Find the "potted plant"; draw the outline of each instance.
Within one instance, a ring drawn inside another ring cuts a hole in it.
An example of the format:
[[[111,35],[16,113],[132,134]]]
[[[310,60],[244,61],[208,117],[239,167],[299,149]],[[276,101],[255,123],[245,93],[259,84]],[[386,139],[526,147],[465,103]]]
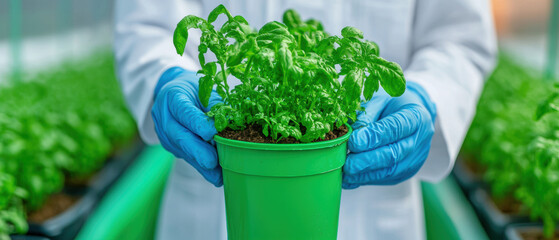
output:
[[[502,57],[496,70],[488,81],[480,99],[476,115],[464,144],[462,152],[475,158],[471,158],[484,168],[483,178],[486,183],[470,194],[470,199],[490,235],[496,238],[503,238],[508,225],[532,222],[541,220],[544,224],[546,234],[552,234],[558,217],[556,208],[559,198],[553,189],[557,189],[558,183],[555,172],[558,168],[559,144],[559,122],[553,113],[559,109],[557,102],[559,95],[558,88],[554,89],[549,81],[535,77],[528,71],[507,58]],[[541,103],[541,96],[549,96],[547,100]],[[545,117],[546,113],[552,113]]]
[[[490,224],[501,223],[498,229],[502,231],[507,239],[557,239],[559,236],[556,230],[556,226],[559,219],[559,195],[552,189],[557,189],[559,185],[559,180],[556,173],[559,168],[559,139],[551,139],[540,136],[534,139],[527,148],[525,156],[526,161],[519,165],[518,169],[520,176],[518,180],[517,187],[514,191],[514,200],[522,207],[523,211],[519,212],[506,214],[499,212],[492,211],[488,208],[489,204],[485,204],[483,207],[488,212],[487,214]],[[556,99],[559,94],[552,94]],[[480,199],[475,202],[482,202]],[[542,115],[538,112],[540,118]],[[489,195],[484,197],[488,199]]]
[[[533,116],[535,100],[539,101],[538,97],[547,92],[547,86],[540,79],[536,78],[524,67],[520,66],[505,54],[500,54],[498,64],[486,83],[477,105],[476,114],[472,122],[463,144],[454,170],[454,174],[462,188],[468,191],[468,194],[479,187],[486,188],[488,182],[495,182],[500,185],[496,188],[507,190],[515,177],[516,171],[503,171],[508,170],[512,167],[513,158],[519,154],[518,147],[527,145],[533,134],[532,128],[534,123]]]
[[[559,186],[559,179],[557,173],[557,169],[559,169],[559,123],[557,119],[559,111],[559,83],[555,83],[554,88],[549,96],[539,104],[536,111],[536,120],[541,124],[548,127],[548,131],[544,134],[535,138],[528,147],[526,157],[530,162],[520,165],[522,176],[520,179],[521,184],[516,191],[516,197],[526,205],[530,212],[531,219],[542,219],[542,224],[519,224],[509,227],[506,231],[506,235],[507,239],[558,239],[557,222],[559,222],[559,196],[556,190]],[[550,115],[545,118],[544,115]]]
[[[228,233],[229,239],[336,239],[341,190],[342,168],[347,154],[346,143],[352,131],[347,122],[356,119],[357,111],[361,109],[362,95],[368,101],[381,86],[392,96],[402,95],[405,89],[405,81],[400,66],[379,57],[379,48],[374,42],[363,40],[363,33],[356,28],[346,27],[341,30],[341,37],[331,36],[324,31],[321,23],[315,20],[302,21],[296,11],[288,10],[283,14],[283,23],[275,21],[267,23],[259,31],[254,30],[242,16],[233,16],[223,5],[219,5],[209,15],[207,20],[196,16],[186,16],[178,23],[173,40],[178,54],[183,55],[188,35],[188,30],[193,28],[201,30],[198,60],[200,64],[199,97],[203,105],[207,106],[209,97],[214,87],[224,102],[213,106],[207,115],[214,118],[218,134],[215,138],[220,164],[223,171]],[[227,80],[230,75],[240,80],[241,84],[230,90]],[[221,14],[226,15],[226,21],[219,29],[212,25]],[[209,49],[218,61],[206,62],[205,55]]]

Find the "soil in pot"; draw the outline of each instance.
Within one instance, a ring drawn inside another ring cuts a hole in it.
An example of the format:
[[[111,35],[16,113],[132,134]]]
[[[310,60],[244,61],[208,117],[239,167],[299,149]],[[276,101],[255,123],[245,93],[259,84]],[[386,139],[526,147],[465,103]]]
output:
[[[520,202],[513,197],[509,195],[507,195],[507,196],[499,198],[493,197],[495,196],[490,196],[492,201],[494,202],[496,206],[502,213],[510,215],[523,215],[522,212],[522,206],[521,202]]]
[[[477,177],[482,178],[482,177],[486,171],[487,167],[479,163],[479,160],[475,159],[476,158],[472,156],[467,154],[463,154],[462,156],[463,162],[466,167],[471,172]]]
[[[28,213],[28,221],[32,222],[41,223],[51,218],[60,214],[68,209],[74,205],[81,197],[62,193],[58,193],[50,196],[45,203],[42,208]]]
[[[523,231],[519,233],[521,234],[522,239],[527,240],[559,240],[559,231],[556,231],[554,236],[550,238],[545,238],[542,231]]]
[[[89,187],[91,180],[99,171],[100,170],[98,170],[89,174],[81,176],[66,176],[65,181],[65,187],[74,188],[85,188]]]
[[[271,136],[266,137],[262,132],[262,126],[256,124],[252,124],[248,125],[246,129],[239,131],[228,128],[217,134],[220,136],[229,139],[243,141],[259,143],[274,143],[285,144],[302,143],[293,137],[283,138],[278,141],[274,140]],[[348,131],[348,129],[344,124],[341,127],[327,133],[324,139],[318,139],[312,142],[318,142],[332,140],[345,135]],[[302,133],[305,134],[305,129],[306,128],[302,127]]]

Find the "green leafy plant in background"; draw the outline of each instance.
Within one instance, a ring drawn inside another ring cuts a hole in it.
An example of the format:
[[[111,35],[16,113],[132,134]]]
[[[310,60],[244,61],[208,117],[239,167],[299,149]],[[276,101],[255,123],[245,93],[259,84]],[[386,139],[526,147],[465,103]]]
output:
[[[23,202],[24,207],[0,208],[0,218],[16,209],[31,211],[39,209],[51,194],[61,191],[64,185],[65,178],[87,176],[101,167],[113,149],[129,141],[136,131],[134,122],[126,108],[114,73],[112,53],[108,52],[101,52],[86,59],[65,63],[60,66],[27,77],[26,81],[0,86],[0,141],[0,169],[7,175],[12,176],[16,188],[24,190],[27,196],[25,199],[17,194],[15,202]],[[0,235],[11,233],[0,226]],[[25,232],[24,228],[19,227],[16,232]],[[0,196],[0,201],[6,200],[5,196]],[[0,193],[4,186],[0,184]]]
[[[462,153],[488,170],[484,171],[484,179],[490,184],[493,195],[496,199],[507,197],[513,197],[522,204],[524,210],[527,210],[534,219],[543,219],[546,237],[552,237],[557,222],[559,222],[559,196],[556,191],[559,187],[559,125],[557,107],[559,85],[551,83],[542,78],[537,77],[527,69],[517,64],[509,57],[501,56],[497,68],[487,82],[478,104],[476,115],[462,147]]]
[[[526,161],[522,162],[519,167],[520,173],[519,187],[515,191],[515,197],[521,201],[530,211],[530,216],[534,219],[542,219],[544,224],[544,234],[547,238],[551,238],[555,232],[555,227],[559,220],[559,198],[557,190],[559,187],[559,138],[553,139],[538,137],[530,144],[525,156]]]
[[[9,240],[10,238],[7,234],[18,233],[27,231],[27,224],[25,218],[25,212],[23,208],[21,199],[26,197],[26,192],[15,185],[15,179],[11,175],[4,173],[1,164],[0,167],[0,240]]]
[[[462,152],[472,156],[478,162],[487,167],[484,178],[492,184],[492,190],[498,198],[512,193],[518,182],[519,174],[516,161],[525,161],[522,157],[526,148],[535,137],[544,134],[548,127],[543,123],[534,121],[534,113],[541,100],[541,96],[545,96],[549,91],[549,84],[533,75],[524,68],[514,63],[512,59],[502,56],[496,69],[487,81],[479,101],[475,117],[462,147]]]
[[[548,98],[541,102],[537,109],[536,114],[536,119],[538,120],[542,118],[545,114],[553,112],[559,112],[559,103],[557,103],[559,99],[559,83],[554,84],[556,91],[551,94]]]
[[[520,176],[520,183],[518,189],[515,190],[515,196],[530,210],[530,214],[533,219],[542,219],[544,224],[544,233],[547,238],[551,238],[555,232],[555,227],[559,221],[559,114],[559,108],[556,101],[559,100],[559,83],[554,83],[555,90],[549,96],[538,105],[535,116],[538,121],[548,126],[546,134],[542,134],[533,139],[525,153],[524,157],[526,161],[519,162]]]
[[[374,42],[363,40],[363,33],[354,27],[345,27],[341,32],[341,37],[331,36],[324,31],[321,23],[315,20],[302,21],[299,15],[293,10],[285,11],[282,23],[275,21],[267,23],[257,31],[250,27],[248,22],[241,16],[233,16],[223,5],[219,5],[209,15],[207,20],[191,15],[184,17],[178,24],[174,34],[174,44],[178,54],[183,55],[187,41],[189,29],[199,29],[201,33],[198,58],[202,68],[198,73],[203,75],[199,81],[199,96],[203,105],[207,106],[214,86],[225,103],[214,105],[208,115],[214,117],[216,129],[221,131],[227,128],[242,130],[248,125],[255,124],[262,126],[263,134],[277,140],[283,138],[292,137],[303,142],[309,142],[324,137],[326,133],[345,124],[349,119],[356,120],[356,110],[361,110],[361,94],[369,101],[381,85],[389,95],[400,96],[405,90],[405,80],[400,66],[380,57],[378,47]],[[241,84],[230,90],[226,79],[231,75],[240,80]],[[213,24],[222,13],[227,19],[220,29],[216,29]],[[217,61],[206,62],[205,54],[209,51],[214,54]],[[343,82],[337,81],[342,76]]]

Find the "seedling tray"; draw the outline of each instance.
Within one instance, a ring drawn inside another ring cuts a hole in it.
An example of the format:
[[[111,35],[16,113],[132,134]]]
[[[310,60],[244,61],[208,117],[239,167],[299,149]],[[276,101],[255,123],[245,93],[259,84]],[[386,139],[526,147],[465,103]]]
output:
[[[526,238],[523,238],[521,233],[532,233],[536,235],[543,234],[543,226],[542,224],[534,223],[529,223],[527,224],[514,224],[508,227],[507,228],[505,232],[505,238],[503,239],[510,240],[522,240]],[[556,236],[559,236],[559,232],[556,231]],[[550,239],[557,239],[557,237],[553,238]],[[559,227],[558,225],[556,228]]]
[[[50,239],[59,240],[74,239],[80,230],[85,221],[103,196],[116,181],[125,170],[138,156],[146,146],[137,136],[131,143],[124,146],[115,152],[107,161],[103,168],[90,179],[88,187],[75,187],[65,188],[64,192],[70,195],[78,196],[80,199],[72,206],[62,213],[41,223],[36,223],[30,222],[28,234],[45,236]]]
[[[95,175],[91,181],[90,186],[97,194],[101,198],[120,176],[129,165],[137,158],[144,148],[145,145],[138,136],[129,144],[124,146],[115,152],[107,161],[104,167]]]
[[[13,235],[9,237],[13,240],[48,240],[50,239],[41,236],[37,236],[23,235]]]
[[[479,188],[470,194],[470,199],[475,210],[485,228],[492,239],[503,239],[505,232],[506,228],[510,225],[517,223],[529,223],[530,221],[528,216],[519,214],[515,215],[507,214],[502,212],[491,198],[488,192],[484,189]]]
[[[97,200],[97,194],[91,190],[85,194],[72,206],[62,213],[41,223],[29,223],[29,229],[28,234],[44,236],[54,240],[60,240],[73,239],[76,235],[92,210]]]
[[[455,163],[452,173],[461,189],[463,190],[465,194],[469,194],[476,189],[485,185],[482,178],[468,168],[464,161],[466,160],[459,156]]]

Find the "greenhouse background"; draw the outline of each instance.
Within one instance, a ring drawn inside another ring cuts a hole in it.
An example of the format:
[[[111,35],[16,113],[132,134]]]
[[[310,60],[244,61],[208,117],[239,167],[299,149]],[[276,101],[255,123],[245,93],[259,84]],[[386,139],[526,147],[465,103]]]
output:
[[[0,8],[0,240],[15,239],[153,239],[161,196],[174,157],[160,146],[145,146],[138,137],[136,127],[124,103],[115,74],[112,52],[113,0],[1,0]],[[559,0],[524,1],[520,0],[492,0],[499,47],[499,62],[481,97],[476,115],[452,174],[439,184],[422,183],[428,239],[519,239],[542,233],[559,238],[559,182],[559,115],[549,106],[558,106],[559,85],[553,86],[559,71],[558,48]]]
[[[83,56],[93,52],[100,47],[110,47],[112,39],[113,0],[86,1],[60,0],[45,1],[37,0],[5,0],[0,2],[0,36],[0,71],[3,75],[19,71],[23,72],[59,62],[66,58]],[[552,53],[548,49],[548,36],[551,6],[551,0],[541,0],[528,2],[519,0],[493,0],[494,10],[501,49],[519,56],[519,60],[538,71],[543,69],[547,63],[547,55]],[[34,56],[39,50],[41,54],[41,58]]]
[[[0,24],[0,74],[25,72],[43,68],[61,61],[64,59],[81,57],[94,52],[101,47],[110,47],[111,41],[111,29],[113,5],[113,1],[106,0],[96,1],[82,1],[60,0],[49,1],[31,0],[20,1],[6,0],[0,3],[0,21],[5,24]]]

